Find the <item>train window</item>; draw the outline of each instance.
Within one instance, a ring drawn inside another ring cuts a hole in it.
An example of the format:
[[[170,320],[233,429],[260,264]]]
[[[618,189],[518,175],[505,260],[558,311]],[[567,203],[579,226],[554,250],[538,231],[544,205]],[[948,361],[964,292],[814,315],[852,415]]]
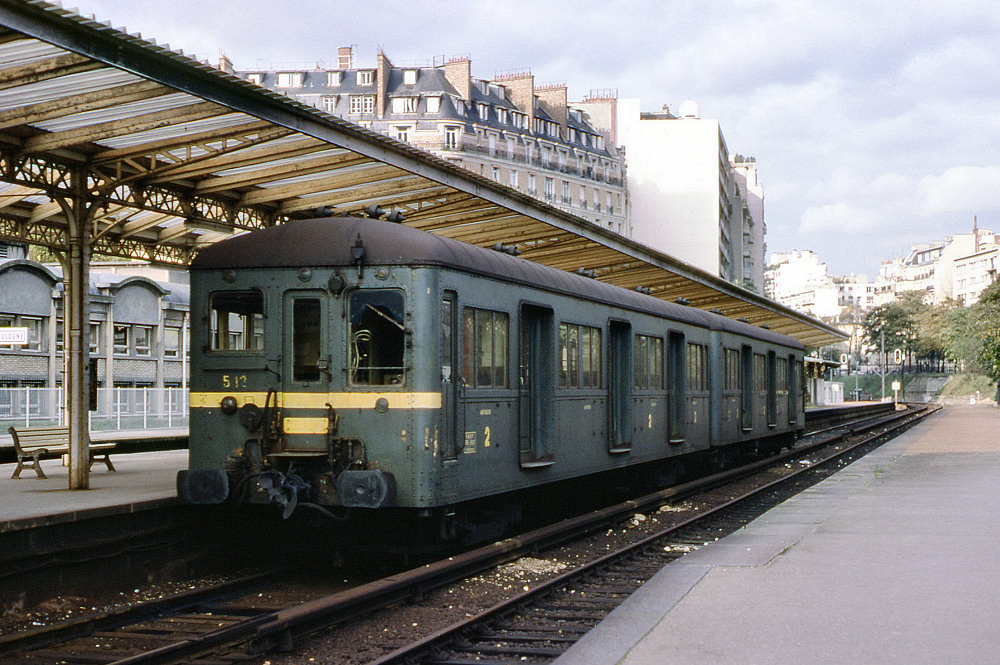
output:
[[[753,390],[759,392],[765,392],[767,388],[766,357],[763,354],[753,353]]]
[[[724,390],[741,390],[740,353],[738,349],[725,348],[724,351]]]
[[[509,318],[506,313],[474,308],[463,308],[463,378],[471,388],[508,388],[507,370]]]
[[[405,371],[403,360],[405,344],[405,317],[404,297],[401,291],[387,289],[358,290],[351,294],[349,302],[349,331],[350,347],[349,352],[350,382],[355,385],[400,385],[404,383]]]
[[[243,291],[217,292],[210,296],[210,308],[211,351],[261,351],[264,347],[264,304],[262,291]]]
[[[687,387],[689,391],[702,391],[708,389],[706,358],[706,347],[700,344],[688,343],[687,365],[688,369],[687,378]]]
[[[559,325],[560,387],[565,388],[572,387],[599,388],[601,384],[601,330],[594,327],[562,323]]]
[[[319,299],[313,298],[295,298],[292,316],[292,335],[293,381],[318,381],[320,377],[320,370],[319,363],[321,344],[321,303]]]
[[[789,389],[789,385],[788,362],[787,358],[776,358],[777,367],[776,369],[777,391],[778,394],[787,394]]]
[[[634,387],[638,389],[663,389],[663,351],[664,347],[662,338],[643,335],[635,335],[633,356],[634,364]]]

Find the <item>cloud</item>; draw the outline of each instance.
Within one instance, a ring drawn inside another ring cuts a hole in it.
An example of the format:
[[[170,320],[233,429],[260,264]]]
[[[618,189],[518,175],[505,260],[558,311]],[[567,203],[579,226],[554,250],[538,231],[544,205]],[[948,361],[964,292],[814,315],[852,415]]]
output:
[[[991,213],[995,224],[1000,210],[1000,199],[997,194],[1000,190],[1000,167],[984,167],[961,166],[950,168],[939,175],[927,175],[918,182],[916,199],[919,203],[919,211],[922,216],[929,216],[958,213],[975,214]]]

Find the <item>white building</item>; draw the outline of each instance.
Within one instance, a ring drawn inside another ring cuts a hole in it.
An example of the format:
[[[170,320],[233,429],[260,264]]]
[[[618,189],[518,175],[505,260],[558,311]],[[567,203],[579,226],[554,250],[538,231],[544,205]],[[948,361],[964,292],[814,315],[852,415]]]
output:
[[[772,254],[764,277],[765,295],[778,302],[803,313],[828,321],[837,320],[841,312],[840,295],[837,285],[827,272],[826,264],[820,262],[818,256],[810,250],[793,250],[792,252]]]
[[[755,157],[746,158],[737,154],[730,164],[733,171],[739,197],[743,202],[744,212],[742,224],[741,247],[742,271],[741,283],[748,288],[763,293],[766,248],[766,225],[764,221],[764,198],[763,187],[758,178]]]
[[[967,306],[977,302],[983,290],[997,279],[997,272],[1000,267],[1000,247],[995,243],[979,251],[955,260],[953,274],[953,297]]]
[[[924,293],[924,302],[930,304],[940,304],[949,299],[959,297],[956,291],[957,280],[954,271],[959,261],[978,253],[985,247],[996,245],[1000,238],[990,230],[975,228],[972,233],[949,236],[942,240],[913,247],[905,258],[898,258],[882,263],[880,274],[885,280],[894,283],[896,293],[919,291]],[[968,296],[969,275],[962,276],[963,284],[962,289]],[[986,280],[985,275],[980,275],[975,279]],[[971,267],[978,265],[973,260]]]
[[[625,147],[627,155],[633,238],[731,282],[742,278],[740,205],[734,205],[735,181],[729,163],[729,154],[718,120],[700,118],[694,102],[685,102],[678,117],[667,111],[652,113],[641,112],[639,99],[619,99],[617,107],[617,142]]]

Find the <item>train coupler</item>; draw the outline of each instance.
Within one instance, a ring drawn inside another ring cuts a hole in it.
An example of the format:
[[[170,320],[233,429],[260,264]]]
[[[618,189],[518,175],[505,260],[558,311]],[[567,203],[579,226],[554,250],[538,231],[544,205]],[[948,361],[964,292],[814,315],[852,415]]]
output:
[[[258,485],[268,496],[269,502],[277,505],[282,511],[282,516],[285,520],[291,515],[298,503],[300,494],[307,495],[311,489],[310,484],[294,473],[283,474],[279,471],[272,469],[260,474],[257,480]]]

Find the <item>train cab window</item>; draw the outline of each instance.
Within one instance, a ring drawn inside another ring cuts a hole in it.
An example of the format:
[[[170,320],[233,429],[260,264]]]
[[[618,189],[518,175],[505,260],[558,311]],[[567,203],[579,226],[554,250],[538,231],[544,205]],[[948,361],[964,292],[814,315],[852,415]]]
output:
[[[474,308],[463,308],[463,340],[462,345],[463,379],[470,388],[509,388],[507,365],[509,349],[508,339],[509,327],[509,318],[506,313]]]
[[[404,296],[400,291],[388,289],[357,290],[349,296],[349,370],[350,383],[354,385],[388,385],[399,386],[404,383],[405,369],[403,361],[406,334]]]
[[[662,338],[643,335],[635,335],[633,356],[634,364],[634,380],[636,389],[663,389],[663,356],[664,344]]]
[[[700,344],[688,343],[687,348],[687,389],[690,391],[703,391],[708,389],[706,347]]]
[[[559,351],[560,355],[559,384],[561,388],[575,387],[580,388],[601,388],[601,329],[593,327],[573,324],[560,323],[559,328]]]
[[[211,351],[261,351],[264,347],[264,303],[262,291],[242,291],[216,292],[210,296],[210,309]]]

